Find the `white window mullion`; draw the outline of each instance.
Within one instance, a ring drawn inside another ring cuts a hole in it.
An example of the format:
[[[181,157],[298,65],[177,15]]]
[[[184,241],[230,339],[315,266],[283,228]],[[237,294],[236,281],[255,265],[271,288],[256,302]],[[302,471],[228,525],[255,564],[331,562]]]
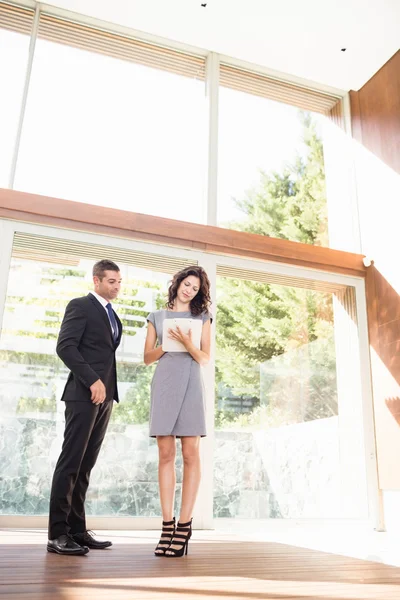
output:
[[[207,436],[201,440],[201,452],[202,476],[199,493],[194,512],[194,518],[199,527],[203,529],[213,529],[213,521],[214,483],[214,449],[215,427],[214,423],[215,403],[215,359],[216,337],[216,295],[217,267],[215,258],[211,255],[202,253],[198,257],[199,265],[204,268],[210,281],[211,295],[212,304],[211,309],[213,320],[211,327],[211,346],[210,361],[203,369],[203,376],[205,391]]]
[[[37,36],[40,16],[40,5],[38,4],[36,8],[32,27],[27,64],[25,80],[21,103],[21,107],[13,154],[10,171],[9,184],[9,188],[13,190],[16,171],[21,138],[23,125],[27,102],[29,90],[32,69]]]
[[[206,224],[216,226],[217,224],[217,203],[218,169],[218,114],[219,92],[219,55],[215,53],[210,53],[207,59],[206,70],[206,97],[208,108],[208,156],[207,179],[207,213]]]
[[[356,305],[358,324],[358,345],[359,357],[363,423],[362,423],[364,443],[369,509],[369,518],[376,531],[385,531],[385,523],[382,491],[379,487],[376,439],[373,398],[373,392],[371,374],[371,361],[366,298],[365,284],[365,280],[360,280],[355,284],[356,294]]]
[[[0,271],[3,275],[0,279],[0,331],[1,331],[7,291],[8,281],[8,276],[10,268],[13,245],[14,231],[14,225],[12,222],[4,220],[0,220]]]

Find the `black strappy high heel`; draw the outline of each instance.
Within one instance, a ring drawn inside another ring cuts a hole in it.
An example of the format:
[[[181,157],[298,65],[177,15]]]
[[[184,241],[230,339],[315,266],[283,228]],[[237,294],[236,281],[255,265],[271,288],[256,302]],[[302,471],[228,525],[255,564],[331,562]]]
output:
[[[171,546],[167,550],[165,554],[166,557],[182,557],[184,554],[188,555],[188,544],[192,534],[192,519],[186,523],[182,523],[178,522],[175,532],[171,541]],[[171,548],[172,545],[178,545],[182,547],[178,549]],[[170,551],[173,554],[169,554]]]
[[[162,521],[162,531],[160,539],[154,552],[155,556],[165,556],[165,552],[169,547],[171,543],[173,537],[175,533],[175,516],[172,521]]]

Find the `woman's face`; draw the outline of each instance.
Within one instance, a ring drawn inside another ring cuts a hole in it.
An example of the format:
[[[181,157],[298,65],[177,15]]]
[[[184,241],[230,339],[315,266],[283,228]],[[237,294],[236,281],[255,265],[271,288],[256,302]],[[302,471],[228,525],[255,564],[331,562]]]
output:
[[[182,281],[177,292],[177,296],[180,301],[187,304],[191,302],[191,301],[197,294],[200,288],[200,280],[197,276],[190,275],[183,280]]]

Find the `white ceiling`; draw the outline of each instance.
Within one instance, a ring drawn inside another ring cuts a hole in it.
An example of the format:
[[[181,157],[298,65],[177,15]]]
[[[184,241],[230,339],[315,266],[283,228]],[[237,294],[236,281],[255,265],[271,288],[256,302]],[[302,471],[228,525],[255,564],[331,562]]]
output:
[[[50,4],[131,28],[257,64],[280,72],[344,90],[359,89],[400,48],[400,0],[53,0]]]

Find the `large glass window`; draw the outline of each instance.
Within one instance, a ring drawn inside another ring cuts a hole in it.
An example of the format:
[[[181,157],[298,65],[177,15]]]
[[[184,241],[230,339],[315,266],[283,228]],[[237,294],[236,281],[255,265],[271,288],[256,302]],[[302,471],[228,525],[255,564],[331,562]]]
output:
[[[182,268],[185,262],[169,257],[154,256],[154,265],[146,267],[152,259],[150,254],[128,253],[123,264],[123,251],[118,255],[115,248],[90,247],[83,243],[77,245],[70,241],[17,234],[14,243],[0,343],[0,461],[1,467],[0,490],[0,515],[47,515],[52,474],[61,448],[64,425],[64,403],[59,400],[69,371],[55,353],[56,342],[65,307],[70,299],[84,295],[92,288],[91,269],[95,261],[87,256],[108,257],[118,260],[123,279],[123,291],[114,305],[124,325],[124,335],[117,353],[117,363],[120,403],[115,406],[99,460],[93,472],[87,500],[88,513],[93,515],[130,516],[158,516],[160,512],[157,475],[158,455],[155,440],[149,438],[148,425],[150,398],[150,384],[154,367],[145,367],[142,361],[147,314],[163,305],[172,270]],[[178,491],[181,479],[181,462],[178,458]]]
[[[119,36],[69,24],[43,15],[41,18],[15,184],[15,189],[104,206],[188,221],[205,222],[204,180],[206,172],[204,59],[157,48]]]
[[[8,187],[13,153],[15,145],[19,118],[28,57],[29,41],[29,35],[33,20],[33,12],[25,9],[8,6],[0,2],[0,80],[1,84],[0,103],[0,187]]]
[[[219,109],[218,209],[217,213],[218,225],[253,233],[316,245],[328,245],[328,228],[323,141],[323,127],[326,117],[320,112],[305,108],[319,103],[301,91],[292,92],[291,86],[271,82],[263,76],[244,72],[222,65]],[[329,99],[322,98],[318,111],[328,112]]]
[[[216,319],[215,385],[214,517],[222,518],[364,518],[368,516],[358,334],[355,289],[345,281],[312,280],[279,271],[254,270],[228,261],[217,265],[216,306],[212,309]],[[0,343],[0,465],[0,515],[47,515],[51,478],[61,447],[64,425],[64,403],[59,400],[68,372],[55,353],[56,340],[66,304],[71,298],[86,294],[92,287],[91,267],[95,261],[106,255],[120,264],[124,289],[115,307],[124,324],[124,335],[116,356],[121,404],[115,405],[100,459],[93,472],[88,497],[88,513],[100,516],[160,516],[157,476],[158,455],[155,441],[148,437],[150,385],[154,367],[145,367],[142,362],[147,313],[163,306],[171,274],[192,263],[194,258],[173,253],[155,254],[123,244],[97,245],[86,240],[47,236],[29,232],[15,232]],[[198,507],[200,514],[212,496],[209,490]],[[178,493],[182,475],[182,463],[178,452]],[[202,469],[210,474],[209,450]],[[204,374],[208,393],[210,379]]]
[[[230,276],[217,278],[217,322],[215,428],[214,517],[259,518],[364,518],[368,515],[364,453],[361,429],[362,411],[356,384],[359,379],[356,345],[351,340],[357,329],[354,305],[354,290],[343,285],[333,292],[326,286],[300,281],[297,286],[275,284],[273,278],[261,273],[247,273],[238,269]]]

